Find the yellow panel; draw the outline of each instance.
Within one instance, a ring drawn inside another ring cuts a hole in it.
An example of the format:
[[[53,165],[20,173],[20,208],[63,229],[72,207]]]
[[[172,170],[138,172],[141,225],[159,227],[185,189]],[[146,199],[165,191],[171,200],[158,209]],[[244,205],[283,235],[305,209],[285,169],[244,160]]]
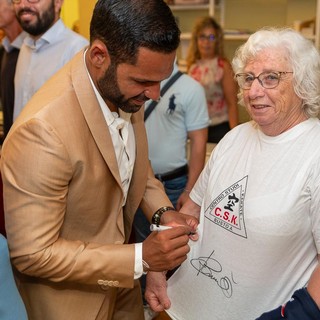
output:
[[[79,17],[80,15],[79,25],[80,33],[84,36],[89,39],[89,28],[93,10],[96,0],[79,0]],[[68,0],[71,1],[73,0]]]
[[[77,25],[79,18],[79,4],[78,0],[64,0],[63,7],[62,5],[61,17],[64,22],[69,28],[73,29],[76,23]]]

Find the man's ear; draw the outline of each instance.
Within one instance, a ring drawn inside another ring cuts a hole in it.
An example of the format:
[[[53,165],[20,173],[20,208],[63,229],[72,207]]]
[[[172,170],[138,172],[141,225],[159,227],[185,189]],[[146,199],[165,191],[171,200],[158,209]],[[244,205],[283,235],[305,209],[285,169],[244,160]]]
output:
[[[61,10],[64,0],[55,0],[54,3],[55,7],[55,11],[56,15],[58,15],[59,18]]]
[[[107,47],[105,45],[101,40],[94,40],[92,44],[90,46],[89,51],[90,59],[92,63],[96,68],[107,67],[109,66],[110,62],[110,58]]]

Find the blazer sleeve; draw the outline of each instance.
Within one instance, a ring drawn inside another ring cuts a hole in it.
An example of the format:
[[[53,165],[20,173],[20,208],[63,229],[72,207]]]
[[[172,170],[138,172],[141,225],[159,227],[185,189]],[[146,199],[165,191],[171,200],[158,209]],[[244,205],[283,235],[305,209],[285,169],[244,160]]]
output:
[[[167,206],[173,206],[171,202],[165,193],[164,188],[162,184],[159,180],[154,177],[154,174],[150,164],[148,171],[147,186],[140,206],[150,223],[153,215],[160,207]]]
[[[129,212],[136,212],[138,205],[142,209],[148,220],[151,221],[152,216],[160,207],[167,206],[173,206],[166,194],[162,183],[154,177],[154,173],[152,169],[151,163],[148,157],[148,145],[146,129],[144,123],[144,111],[142,108],[140,111],[132,115],[131,119],[135,132],[137,154],[136,155],[136,164],[131,183],[133,192],[129,192],[126,206]]]
[[[8,242],[13,263],[19,271],[29,276],[40,278],[56,282],[66,281],[81,284],[98,284],[105,280],[111,282],[117,286],[131,288],[134,284],[134,245],[124,244],[124,239],[115,219],[109,221],[107,216],[100,219],[110,226],[100,237],[98,242],[96,233],[91,236],[85,235],[87,222],[77,218],[77,223],[84,223],[78,236],[72,235],[73,229],[79,226],[72,224],[69,231],[62,234],[62,229],[65,222],[67,212],[72,201],[76,204],[77,200],[70,199],[70,188],[76,188],[81,197],[79,201],[86,201],[86,190],[90,190],[90,186],[84,184],[81,177],[75,175],[73,166],[78,165],[80,170],[84,170],[80,165],[72,163],[70,156],[55,129],[39,119],[32,119],[15,128],[10,134],[3,147],[1,161],[1,169],[4,186],[4,201]],[[99,208],[92,200],[90,205]],[[97,193],[97,185],[92,192]],[[108,202],[116,201],[115,197]],[[73,212],[74,216],[81,212]],[[90,165],[94,169],[95,163]],[[73,150],[79,150],[78,146]]]

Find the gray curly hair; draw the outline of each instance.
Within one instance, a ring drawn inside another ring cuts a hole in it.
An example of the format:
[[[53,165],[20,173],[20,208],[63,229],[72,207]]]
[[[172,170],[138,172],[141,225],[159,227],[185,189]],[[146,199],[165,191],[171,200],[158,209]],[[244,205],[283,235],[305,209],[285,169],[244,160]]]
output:
[[[238,48],[232,61],[232,64],[235,74],[243,72],[248,61],[254,59],[257,54],[261,51],[268,48],[273,48],[276,50],[280,48],[288,53],[288,60],[292,67],[293,73],[293,84],[295,93],[302,99],[302,109],[308,117],[318,117],[320,112],[320,56],[318,51],[312,42],[304,37],[299,33],[289,28],[277,28],[267,27],[259,30],[250,36],[246,43]],[[243,96],[243,91],[240,90],[238,96],[239,104],[244,105]]]

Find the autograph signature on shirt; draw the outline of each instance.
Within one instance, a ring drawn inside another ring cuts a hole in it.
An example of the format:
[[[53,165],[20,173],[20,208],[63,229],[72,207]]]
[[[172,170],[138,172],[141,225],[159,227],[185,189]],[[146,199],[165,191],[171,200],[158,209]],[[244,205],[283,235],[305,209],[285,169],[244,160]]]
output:
[[[218,286],[227,298],[231,298],[233,293],[233,284],[237,284],[233,278],[233,272],[230,277],[222,275],[223,270],[222,266],[218,260],[213,258],[214,249],[211,254],[207,257],[200,257],[196,259],[191,259],[190,263],[191,263],[192,267],[198,271],[197,275],[202,274],[206,276],[215,281]]]

